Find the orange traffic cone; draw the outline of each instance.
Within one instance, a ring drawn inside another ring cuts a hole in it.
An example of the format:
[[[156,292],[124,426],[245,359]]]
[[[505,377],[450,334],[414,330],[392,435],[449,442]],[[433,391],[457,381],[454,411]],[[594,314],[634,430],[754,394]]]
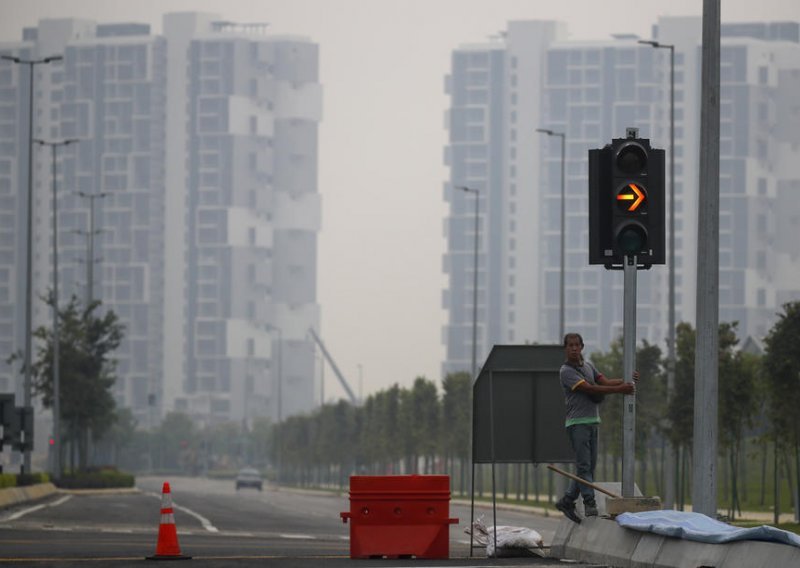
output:
[[[157,545],[155,555],[146,557],[147,560],[176,560],[189,559],[192,557],[182,555],[179,546],[174,516],[170,486],[168,482],[164,482],[162,490],[162,494],[161,515]]]

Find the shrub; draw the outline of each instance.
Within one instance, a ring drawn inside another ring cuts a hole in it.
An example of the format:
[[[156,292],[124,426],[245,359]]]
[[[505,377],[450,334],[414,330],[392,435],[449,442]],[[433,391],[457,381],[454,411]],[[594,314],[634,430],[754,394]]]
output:
[[[33,472],[35,473],[21,474],[16,474],[16,485],[21,487],[22,486],[26,486],[33,485],[41,483],[45,483],[49,481],[49,476],[47,473],[39,472]]]
[[[93,467],[86,470],[62,475],[60,479],[56,481],[56,485],[60,488],[71,489],[87,489],[120,488],[133,487],[135,482],[135,477],[130,474],[121,472],[110,466],[104,466],[102,467]]]
[[[12,487],[16,486],[17,482],[17,474],[3,473],[0,476],[0,489],[5,488]]]

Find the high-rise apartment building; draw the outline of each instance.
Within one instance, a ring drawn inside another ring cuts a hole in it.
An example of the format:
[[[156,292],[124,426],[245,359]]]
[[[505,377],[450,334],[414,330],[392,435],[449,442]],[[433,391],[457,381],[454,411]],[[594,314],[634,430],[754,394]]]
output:
[[[184,411],[202,423],[284,416],[309,409],[315,404],[316,360],[308,329],[319,327],[319,307],[316,301],[316,240],[320,225],[320,203],[317,188],[317,127],[322,115],[317,46],[305,38],[268,34],[266,24],[234,24],[211,14],[185,13],[165,15],[162,34],[153,34],[145,24],[104,24],[74,20],[44,20],[23,32],[23,42],[0,44],[0,52],[29,58],[63,53],[64,63],[36,67],[34,95],[34,137],[48,139],[77,138],[81,142],[58,150],[59,277],[61,303],[72,296],[102,300],[104,309],[114,309],[125,326],[125,338],[119,350],[115,395],[119,404],[132,409],[141,426],[154,425],[169,411]],[[0,66],[0,212],[9,223],[0,229],[0,346],[4,356],[24,346],[25,231],[27,132],[27,71],[5,63]],[[38,298],[52,285],[50,154],[34,149],[34,291]],[[0,391],[21,390],[21,377],[6,365],[0,369]],[[50,309],[36,299],[33,324],[50,326]]]
[[[443,300],[449,318],[443,334],[447,352],[443,372],[470,369],[472,313],[473,195],[456,190],[457,185],[478,189],[481,198],[478,303],[478,365],[494,343],[559,343],[561,252],[561,150],[559,137],[535,132],[539,128],[565,135],[565,329],[581,331],[589,351],[606,348],[622,334],[622,273],[588,265],[588,150],[625,136],[626,127],[638,127],[640,136],[669,153],[670,52],[638,43],[643,38],[675,45],[676,321],[695,322],[695,303],[700,93],[700,18],[661,18],[653,30],[655,37],[624,35],[601,41],[566,41],[564,29],[553,22],[511,22],[506,33],[492,43],[463,46],[455,51],[448,86],[451,97],[447,158],[451,174],[444,191],[451,208],[446,224],[448,247],[444,265],[450,281]],[[738,321],[740,337],[763,338],[783,302],[798,298],[797,257],[800,249],[790,236],[798,225],[800,157],[796,131],[800,50],[796,23],[723,25],[720,166],[720,321]],[[637,337],[664,346],[668,327],[668,279],[665,265],[638,273]]]

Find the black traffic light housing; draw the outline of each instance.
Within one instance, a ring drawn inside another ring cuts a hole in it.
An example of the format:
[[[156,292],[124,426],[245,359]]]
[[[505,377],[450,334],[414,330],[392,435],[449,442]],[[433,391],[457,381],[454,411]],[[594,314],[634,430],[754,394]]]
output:
[[[664,193],[665,162],[664,149],[651,148],[649,139],[638,138],[636,129],[628,129],[628,138],[614,140],[603,148],[589,150],[589,264],[602,264],[608,269],[622,268],[625,256],[636,256],[638,267],[649,268],[654,264],[665,264],[665,216]]]
[[[12,426],[15,422],[14,415],[14,404],[15,398],[13,394],[0,394],[0,451],[2,451],[4,444],[10,444],[12,441]],[[0,473],[2,470],[0,467]]]

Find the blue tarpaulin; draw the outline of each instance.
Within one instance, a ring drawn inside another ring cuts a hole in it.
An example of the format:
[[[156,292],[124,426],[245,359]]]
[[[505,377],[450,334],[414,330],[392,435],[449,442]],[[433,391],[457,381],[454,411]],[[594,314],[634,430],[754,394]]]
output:
[[[717,544],[743,540],[754,540],[781,543],[800,547],[800,536],[787,531],[764,525],[752,528],[740,528],[713,519],[700,513],[665,510],[634,513],[625,513],[618,515],[616,519],[619,525],[626,528],[677,538]]]

